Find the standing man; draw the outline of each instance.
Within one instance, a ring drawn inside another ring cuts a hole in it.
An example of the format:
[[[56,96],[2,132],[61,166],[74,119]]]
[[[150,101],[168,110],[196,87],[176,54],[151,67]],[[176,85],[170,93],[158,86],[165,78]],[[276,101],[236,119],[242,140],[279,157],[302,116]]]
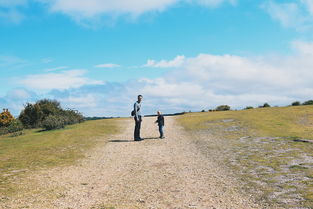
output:
[[[143,140],[140,136],[140,131],[142,119],[141,110],[141,102],[143,97],[142,95],[138,95],[138,98],[137,102],[134,103],[134,118],[135,122],[134,139],[135,141],[139,141]]]

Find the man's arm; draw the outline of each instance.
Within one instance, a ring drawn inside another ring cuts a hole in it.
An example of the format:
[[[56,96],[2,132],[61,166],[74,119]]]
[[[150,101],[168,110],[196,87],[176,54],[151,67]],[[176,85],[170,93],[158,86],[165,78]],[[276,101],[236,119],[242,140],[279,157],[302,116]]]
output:
[[[139,119],[137,109],[138,111],[137,103],[138,102],[134,103],[134,110],[135,114],[135,118],[138,122]]]

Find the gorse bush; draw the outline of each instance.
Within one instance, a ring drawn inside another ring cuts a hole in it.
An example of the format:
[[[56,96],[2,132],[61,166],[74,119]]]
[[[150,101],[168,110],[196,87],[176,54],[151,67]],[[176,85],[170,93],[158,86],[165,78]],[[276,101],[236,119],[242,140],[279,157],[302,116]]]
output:
[[[23,125],[19,120],[15,119],[16,120],[13,120],[7,128],[8,132],[8,133],[12,133],[16,132],[21,131],[24,129]]]
[[[4,135],[6,134],[18,132],[23,130],[23,125],[19,120],[15,119],[9,111],[8,109],[3,109],[3,111],[4,112],[0,113],[0,135]]]
[[[217,111],[226,111],[230,110],[230,106],[226,105],[221,105],[217,107],[216,110]]]
[[[44,99],[38,101],[34,104],[29,104],[31,103],[26,104],[24,110],[22,110],[19,116],[19,120],[22,122],[25,127],[30,128],[43,128],[47,130],[62,128],[67,125],[78,123],[84,121],[84,117],[78,111],[72,110],[66,110],[62,109],[60,103],[55,100]]]
[[[3,135],[11,133],[21,132],[24,128],[22,123],[18,120],[15,119],[7,126],[0,127],[0,135]]]
[[[46,130],[60,129],[65,127],[66,123],[65,122],[65,117],[60,115],[49,115],[42,123],[42,127]]]
[[[14,118],[8,110],[9,109],[3,109],[3,111],[4,112],[0,113],[0,127],[5,127],[9,126],[11,122],[15,120]]]
[[[46,99],[38,101],[34,104],[27,103],[25,107],[22,111],[19,116],[19,120],[23,123],[25,127],[30,128],[36,128],[41,127],[41,124],[45,119],[47,117],[50,115],[56,115],[61,113],[62,109],[59,102],[55,100],[51,100]]]
[[[79,112],[78,111],[69,109],[70,110],[65,110],[60,113],[64,116],[65,124],[68,125],[79,123],[80,123],[84,121],[84,119],[83,115]]]

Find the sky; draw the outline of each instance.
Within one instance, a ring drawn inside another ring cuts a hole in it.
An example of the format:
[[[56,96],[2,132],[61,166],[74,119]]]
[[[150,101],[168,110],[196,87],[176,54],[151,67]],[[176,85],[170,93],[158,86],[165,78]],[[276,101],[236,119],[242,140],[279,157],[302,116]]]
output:
[[[143,114],[151,114],[159,110],[166,113],[208,110],[224,104],[230,105],[234,109],[239,109],[249,106],[258,106],[266,102],[274,106],[288,105],[294,101],[305,101],[313,98],[313,0],[148,0],[88,0],[0,0],[0,108],[7,108],[17,117],[24,105],[44,98],[55,99],[61,102],[63,107],[78,110],[86,116],[129,116],[138,93],[144,96],[142,108]]]

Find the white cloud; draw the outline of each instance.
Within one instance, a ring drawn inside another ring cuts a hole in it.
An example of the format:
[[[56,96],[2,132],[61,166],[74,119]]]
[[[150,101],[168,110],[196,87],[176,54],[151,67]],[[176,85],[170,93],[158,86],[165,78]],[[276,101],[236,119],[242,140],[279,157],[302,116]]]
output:
[[[61,94],[55,94],[55,98],[61,98],[66,103],[71,104],[71,108],[79,107],[79,110],[90,116],[95,115],[118,116],[116,115],[128,116],[132,105],[138,94],[143,94],[144,98],[142,110],[144,114],[149,114],[153,113],[157,110],[161,110],[164,112],[197,111],[204,109],[210,109],[222,104],[227,104],[235,108],[242,108],[246,106],[257,106],[269,101],[270,105],[287,105],[296,100],[303,101],[312,99],[313,91],[313,83],[310,81],[313,76],[313,43],[309,43],[297,41],[292,44],[296,50],[295,54],[291,56],[271,56],[247,57],[232,55],[223,55],[201,54],[195,57],[185,57],[183,61],[179,66],[163,76],[155,79],[150,79],[144,78],[123,83],[110,83],[103,85],[84,86],[74,90],[69,90]],[[90,98],[90,104],[85,100],[82,98]]]
[[[44,71],[46,72],[50,72],[54,71],[63,70],[68,68],[68,66],[60,66],[58,67],[45,69]]]
[[[215,7],[225,2],[225,0],[194,0],[194,2],[195,2],[202,5],[211,7]],[[233,5],[235,5],[237,2],[237,0],[229,0],[228,2],[232,4]]]
[[[174,59],[169,61],[165,60],[157,61],[150,59],[147,62],[143,67],[147,67],[164,68],[168,68],[177,67],[181,66],[184,63],[185,57],[180,55],[174,58]]]
[[[48,57],[46,58],[41,59],[41,62],[45,64],[50,63],[54,61],[52,58]]]
[[[296,55],[290,56],[268,57],[270,56],[258,57],[246,57],[231,55],[224,55],[220,56],[207,54],[201,54],[196,57],[190,58],[186,58],[183,64],[178,68],[161,78],[152,80],[142,79],[136,88],[140,89],[147,103],[152,107],[157,108],[161,103],[164,108],[173,107],[182,110],[199,110],[202,108],[212,108],[221,104],[228,104],[236,108],[251,105],[256,106],[265,102],[269,102],[273,105],[284,105],[289,104],[295,100],[305,100],[312,99],[313,85],[311,79],[313,76],[313,43],[309,43],[297,41],[292,44],[297,50]]]
[[[19,8],[24,7],[27,5],[27,0],[0,0],[0,20],[3,20],[8,21],[14,23],[18,23],[22,21],[25,17],[23,13],[21,12],[20,12]]]
[[[74,109],[80,108],[78,109],[88,108],[88,109],[97,107],[97,98],[95,94],[90,93],[88,94],[81,95],[79,96],[75,96],[71,95],[68,97],[63,98],[59,99],[61,103],[66,104],[66,106],[71,107]]]
[[[52,73],[42,74],[30,75],[20,81],[20,83],[31,89],[45,90],[60,89],[78,88],[84,85],[93,84],[101,84],[104,82],[100,81],[92,80],[85,77],[84,78],[84,74],[87,72],[83,70],[69,70],[67,71],[63,71],[59,73]]]
[[[12,56],[6,56],[0,55],[0,69],[2,68],[8,70],[8,69],[19,68],[23,67],[29,64],[29,61],[23,59],[18,57]]]
[[[301,0],[301,3],[305,5],[311,15],[313,15],[313,1],[311,0]]]
[[[289,27],[297,29],[299,31],[305,31],[313,28],[313,1],[309,0],[298,0],[291,2],[283,2],[272,0],[270,0],[265,2],[262,6],[271,16],[274,19],[278,21],[285,27]]]
[[[107,63],[105,64],[101,64],[94,66],[97,68],[115,68],[120,67],[120,65],[111,63]]]
[[[86,78],[85,71],[66,71],[35,75],[31,75],[20,81],[28,88],[48,91],[54,89],[48,95],[61,101],[64,106],[80,110],[87,115],[112,116],[117,115],[128,116],[132,105],[138,94],[144,94],[144,104],[142,109],[145,114],[150,114],[159,109],[164,112],[175,112],[213,108],[222,104],[227,104],[235,108],[241,108],[249,105],[256,106],[268,102],[272,105],[287,105],[296,100],[305,101],[313,98],[313,85],[312,81],[313,75],[313,43],[297,41],[291,43],[295,50],[293,55],[285,56],[270,56],[248,57],[233,55],[226,55],[200,54],[194,57],[184,57],[180,63],[171,66],[177,66],[172,70],[158,78],[154,79],[143,78],[122,83],[104,83]],[[17,91],[13,94],[20,98],[28,98],[27,92]],[[162,66],[168,66],[171,60],[162,62]],[[154,65],[161,62],[154,61]]]
[[[103,16],[110,16],[115,18],[121,16],[126,15],[135,18],[143,14],[150,12],[161,12],[167,9],[172,6],[176,5],[180,3],[190,3],[202,5],[208,7],[216,7],[221,4],[225,2],[230,2],[233,6],[236,2],[236,0],[148,0],[150,1],[142,0],[87,0],[89,1],[83,0],[36,0],[46,4],[47,4],[52,12],[59,12],[69,16],[79,23],[88,25],[90,20],[93,22],[97,22]]]
[[[207,7],[214,8],[226,2],[234,6],[238,0],[148,0],[150,1],[142,0],[87,0],[89,1],[83,0],[0,0],[0,19],[6,20],[17,23],[21,21],[25,18],[24,11],[30,3],[38,3],[42,4],[49,9],[50,12],[54,12],[61,13],[70,17],[82,25],[90,27],[91,26],[101,24],[107,20],[102,17],[106,17],[110,22],[115,19],[121,16],[127,16],[133,19],[150,12],[161,12],[171,7],[181,4],[196,4]]]
[[[25,5],[27,4],[27,0],[0,0],[0,7],[2,7],[9,8],[18,6]]]

